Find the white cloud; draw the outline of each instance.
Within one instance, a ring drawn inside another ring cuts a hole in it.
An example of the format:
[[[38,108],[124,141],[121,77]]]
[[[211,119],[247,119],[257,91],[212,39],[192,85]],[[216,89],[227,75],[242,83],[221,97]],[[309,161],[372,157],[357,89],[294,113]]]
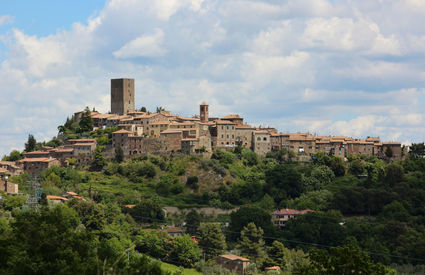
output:
[[[164,34],[162,30],[157,29],[153,35],[144,35],[137,38],[127,43],[123,46],[117,51],[113,52],[113,55],[118,58],[122,58],[145,57],[152,57],[161,56],[165,54],[166,50],[160,47],[162,43]]]
[[[344,18],[334,17],[329,19],[321,18],[315,18],[306,22],[307,26],[301,40],[307,47],[317,47],[326,50],[357,51],[361,51],[372,54],[381,54],[400,55],[400,44],[397,40],[394,35],[387,37],[381,34],[378,25],[373,22],[369,22],[363,19],[358,20],[351,18]]]
[[[0,18],[0,26],[4,24],[10,23],[13,22],[14,18],[13,16],[9,15],[1,15]]]
[[[7,153],[12,148],[22,148],[29,132],[35,134],[37,139],[49,138],[56,133],[56,127],[74,112],[89,106],[104,112],[109,111],[109,78],[132,77],[136,79],[136,107],[145,106],[152,109],[159,105],[186,116],[198,112],[197,104],[205,100],[210,104],[213,115],[219,116],[228,113],[241,113],[247,122],[278,127],[283,131],[315,131],[322,134],[379,135],[384,139],[396,139],[413,142],[425,140],[424,118],[425,86],[425,33],[423,27],[423,1],[408,0],[382,1],[378,0],[364,1],[291,0],[285,1],[257,0],[244,1],[240,0],[213,1],[193,0],[112,0],[106,2],[104,9],[84,22],[75,22],[70,29],[45,36],[31,36],[21,29],[5,29],[13,17],[0,15],[0,24],[5,31],[0,36],[8,48],[0,63],[0,97],[8,99],[0,101],[0,154]]]

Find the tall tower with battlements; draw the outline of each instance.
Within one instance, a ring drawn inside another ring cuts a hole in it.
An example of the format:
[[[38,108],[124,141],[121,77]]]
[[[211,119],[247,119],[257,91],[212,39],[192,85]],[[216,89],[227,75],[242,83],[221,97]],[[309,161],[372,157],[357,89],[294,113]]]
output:
[[[126,78],[122,78],[118,79],[111,79],[111,114],[119,114],[121,115],[126,114],[135,110],[135,88],[134,79]]]

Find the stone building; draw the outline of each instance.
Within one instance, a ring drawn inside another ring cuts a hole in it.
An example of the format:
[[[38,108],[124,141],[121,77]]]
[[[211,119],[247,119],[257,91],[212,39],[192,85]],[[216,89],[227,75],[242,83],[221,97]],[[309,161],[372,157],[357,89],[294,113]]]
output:
[[[249,263],[250,263],[249,259],[245,258],[236,255],[230,254],[226,254],[228,255],[220,255],[214,258],[217,264],[229,270],[234,273],[238,274],[239,275],[243,275],[245,274],[245,270]]]
[[[249,125],[243,124],[237,124],[236,126],[235,124],[236,134],[236,144],[243,147],[251,148],[252,146],[252,139],[253,133],[256,129],[253,127]]]
[[[121,115],[126,114],[135,110],[135,88],[134,79],[124,78],[118,79],[111,79],[111,113]]]
[[[252,141],[252,148],[254,152],[261,156],[265,155],[266,153],[271,151],[270,135],[268,131],[258,130],[254,131],[253,130]]]
[[[236,143],[236,132],[235,123],[227,120],[216,120],[215,125],[210,127],[212,142],[213,147],[224,148],[232,148],[237,146]]]
[[[40,172],[52,166],[60,166],[60,161],[56,159],[52,158],[45,158],[41,157],[43,158],[26,158],[19,161],[23,166],[23,171],[30,174],[36,175],[40,174]]]

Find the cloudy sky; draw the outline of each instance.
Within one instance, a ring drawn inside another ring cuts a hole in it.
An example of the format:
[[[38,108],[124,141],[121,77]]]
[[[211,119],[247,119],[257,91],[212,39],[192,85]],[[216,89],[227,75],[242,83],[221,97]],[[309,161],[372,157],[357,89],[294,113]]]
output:
[[[425,1],[421,0],[224,0],[113,0],[109,1],[91,0],[54,0],[23,1],[2,1],[0,12],[0,156],[15,148],[22,149],[29,133],[34,134],[37,140],[46,140],[56,135],[58,126],[69,116],[88,105],[106,113],[110,108],[110,78],[128,77],[136,79],[136,107],[145,106],[153,111],[158,105],[183,116],[198,113],[198,104],[204,101],[210,104],[211,115],[219,116],[231,113],[241,113],[246,122],[256,125],[273,126],[284,132],[308,131],[323,135],[378,136],[387,141],[417,142],[425,140]]]

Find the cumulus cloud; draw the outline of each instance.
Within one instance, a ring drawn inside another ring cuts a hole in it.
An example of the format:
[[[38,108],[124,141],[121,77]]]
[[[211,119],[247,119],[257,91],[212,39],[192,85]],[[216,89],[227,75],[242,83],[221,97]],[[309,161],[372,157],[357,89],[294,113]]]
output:
[[[123,46],[117,51],[113,52],[113,55],[118,58],[123,58],[144,57],[150,57],[161,56],[167,53],[165,49],[161,48],[161,44],[163,39],[164,34],[162,30],[157,29],[153,35],[144,35],[137,38],[127,43]]]
[[[8,15],[0,15],[0,26],[4,24],[6,24],[12,22],[14,18],[12,17],[14,16]]]
[[[109,111],[109,79],[120,77],[136,78],[136,107],[146,106],[153,111],[157,105],[184,115],[191,115],[198,112],[198,104],[205,100],[210,104],[212,115],[219,116],[229,113],[240,113],[249,124],[274,126],[283,131],[308,131],[324,134],[363,136],[378,135],[384,139],[417,142],[425,139],[424,117],[425,43],[423,0],[369,1],[291,0],[286,1],[250,0],[205,1],[201,0],[107,0],[104,9],[84,22],[75,22],[71,28],[44,36],[31,35],[7,25],[13,18],[8,15],[0,16],[0,24],[4,31],[0,36],[8,49],[2,56],[0,67],[1,97],[8,99],[0,101],[0,154],[6,154],[13,148],[22,148],[28,134],[32,133],[40,140],[51,138],[57,131],[56,127],[74,112],[89,106],[103,112]]]

